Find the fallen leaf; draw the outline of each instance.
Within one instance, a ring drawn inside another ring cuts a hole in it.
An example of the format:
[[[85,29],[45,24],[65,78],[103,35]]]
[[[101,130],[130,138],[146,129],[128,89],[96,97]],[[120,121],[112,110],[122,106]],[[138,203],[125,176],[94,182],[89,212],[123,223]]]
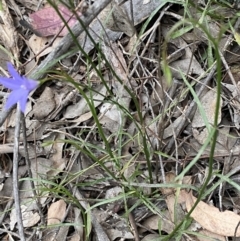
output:
[[[67,27],[64,27],[64,23],[61,18],[53,7],[47,7],[33,13],[29,15],[30,22],[29,26],[25,26],[31,29],[38,36],[42,37],[46,37],[51,36],[59,33],[59,35],[59,36],[63,36],[67,34],[69,32],[68,31]],[[72,12],[65,6],[64,5],[60,5],[59,4],[58,9],[62,17],[67,23],[70,28],[73,27],[77,20],[76,16],[74,16]],[[79,11],[78,14],[79,18],[82,15]],[[62,29],[63,27],[63,29],[60,33],[58,32]],[[20,23],[23,24],[23,21]]]
[[[52,169],[46,174],[50,177],[51,175],[52,177],[58,175],[58,173],[62,171],[65,168],[66,164],[66,159],[62,157],[62,155],[63,149],[65,144],[64,141],[55,141],[53,145],[52,146],[52,150],[53,148],[54,152],[51,156],[51,158],[49,158],[52,162]],[[59,133],[55,136],[56,140],[64,140],[65,138],[65,133]]]
[[[35,212],[35,213],[32,211],[27,211],[27,206],[23,205],[21,205],[22,217],[23,223],[23,227],[31,227],[35,225],[35,224],[39,222],[40,218],[39,214]],[[16,208],[12,209],[10,216],[10,229],[13,230],[16,223],[17,223]]]
[[[174,220],[175,206],[175,189],[173,188],[161,188],[162,193],[166,196],[166,201],[171,218],[171,222],[172,221]],[[175,175],[171,172],[170,172],[166,174],[166,183],[173,183],[175,178]]]
[[[117,186],[112,188],[111,188],[107,190],[105,195],[105,199],[111,199],[116,197],[122,192],[122,188]]]
[[[47,87],[45,87],[45,88],[39,99],[36,102],[36,104],[33,109],[33,113],[35,117],[37,120],[41,120],[45,118],[51,113],[52,113],[55,108],[56,105],[54,97],[54,92],[51,88]]]
[[[145,236],[141,241],[152,241],[159,240],[160,237],[159,234],[149,234]]]
[[[47,55],[49,53],[57,46],[60,41],[61,38],[60,37],[56,38],[52,45],[48,47],[45,50],[46,45],[47,45],[51,42],[52,38],[53,37],[40,37],[34,34],[30,37],[30,38],[28,42],[31,49],[34,54],[37,55],[37,59],[38,59],[43,56]],[[44,51],[41,50],[45,49],[44,50]]]
[[[48,210],[48,214],[47,223],[49,225],[56,224],[60,223],[63,218],[64,218],[66,209],[66,204],[63,200],[59,200],[58,202],[52,203]]]
[[[70,241],[77,241],[82,240],[80,236],[78,235],[80,234],[74,233],[71,238]]]
[[[114,105],[109,103],[105,103],[101,106],[100,111],[100,113],[116,122],[120,122],[121,118],[121,113],[118,106],[116,105]]]
[[[206,236],[207,237],[197,236],[197,237],[199,241],[209,241],[211,240],[224,241],[226,240],[224,236],[216,234],[206,230],[200,230],[199,233]]]
[[[117,223],[115,228],[111,228],[106,230],[106,232],[110,240],[115,240],[117,238],[122,238],[124,240],[129,239],[133,239],[134,237],[132,233],[131,233],[127,224],[125,221],[126,220],[122,220]]]
[[[106,128],[113,133],[115,133],[119,130],[121,123],[121,112],[118,106],[109,103],[105,103],[101,106],[100,110],[101,116],[100,123]]]
[[[112,31],[123,32],[130,37],[134,35],[135,31],[134,25],[132,21],[130,21],[130,20],[127,13],[123,7],[124,6],[120,6],[113,1],[113,2],[108,5],[102,12],[100,16],[100,20],[105,23],[106,27],[112,30]]]
[[[191,212],[191,217],[199,223],[202,227],[211,232],[219,235],[226,236],[234,236],[235,230],[240,220],[240,216],[233,212],[227,210],[223,212],[220,212],[218,208],[209,205],[202,201],[200,201],[192,213]],[[197,199],[191,193],[187,193],[185,190],[183,194],[183,191],[182,193],[185,197],[187,211],[191,211],[190,210],[196,201]],[[240,228],[239,226],[236,233],[236,237],[240,237]]]
[[[215,117],[216,101],[217,96],[216,89],[211,89],[204,95],[200,98],[200,99],[202,106],[202,107],[205,112],[206,117],[208,121],[208,123],[213,124],[214,122]],[[195,113],[192,123],[192,127],[196,128],[197,127],[204,127],[205,125],[205,123],[202,117],[201,113],[198,108],[197,111]],[[218,125],[221,121],[221,111],[219,111],[218,120]],[[222,105],[222,100],[221,98],[220,109]]]
[[[172,232],[174,228],[174,224],[170,221],[170,215],[168,211],[165,211],[164,214],[164,218],[163,218],[158,215],[154,215],[148,218],[144,219],[142,226],[143,226],[151,230],[158,230],[160,226],[161,227],[161,230],[167,232],[165,233],[170,233]],[[145,232],[145,228],[143,231]],[[159,224],[160,222],[160,225]]]
[[[200,76],[205,74],[204,70],[200,67],[202,66],[195,60],[194,62],[192,59],[180,59],[182,60],[178,60],[171,63],[169,65],[172,71],[172,76],[178,79],[182,79],[182,74],[184,75],[188,74],[190,75],[194,74]]]
[[[177,119],[176,119],[166,128],[164,130],[163,138],[165,139],[173,135],[174,134],[174,130],[176,129],[185,118],[184,115],[179,116]]]
[[[82,98],[80,101],[75,104],[69,105],[67,108],[65,113],[64,114],[64,118],[69,119],[77,117],[79,117],[84,114],[90,111],[90,108],[85,98]],[[94,93],[88,92],[86,94],[87,98],[92,98],[94,99],[93,103],[94,107],[100,106],[99,105],[103,102],[101,101],[105,98],[107,91],[106,87],[103,85],[99,85],[94,91]],[[92,94],[92,97],[91,96]]]

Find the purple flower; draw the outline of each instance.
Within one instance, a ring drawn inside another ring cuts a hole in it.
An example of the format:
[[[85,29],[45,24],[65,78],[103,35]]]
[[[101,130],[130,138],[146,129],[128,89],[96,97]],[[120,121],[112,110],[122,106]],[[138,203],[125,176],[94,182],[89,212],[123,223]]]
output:
[[[17,103],[21,104],[20,105],[20,108],[23,113],[25,112],[26,105],[29,93],[38,86],[38,82],[34,80],[28,79],[24,76],[20,76],[11,63],[7,63],[8,70],[12,77],[13,78],[0,77],[0,84],[1,84],[7,88],[11,89],[12,91],[9,95],[8,99],[6,103],[5,108],[8,109],[10,108]]]

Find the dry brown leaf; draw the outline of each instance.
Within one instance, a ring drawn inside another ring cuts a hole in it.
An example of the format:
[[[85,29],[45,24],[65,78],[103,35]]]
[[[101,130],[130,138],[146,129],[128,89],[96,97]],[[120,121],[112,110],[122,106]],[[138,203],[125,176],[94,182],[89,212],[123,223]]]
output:
[[[170,212],[171,221],[175,220],[174,219],[175,207],[176,196],[175,198],[175,189],[173,188],[161,188],[162,193],[166,196],[166,201],[168,208],[169,214]],[[173,183],[175,178],[175,177],[174,173],[170,172],[166,174],[166,183]]]
[[[224,236],[213,233],[207,230],[201,230],[200,229],[199,234],[205,235],[207,237],[203,237],[197,236],[197,239],[200,241],[209,241],[213,239],[219,241],[224,241],[226,240]]]
[[[227,211],[221,212],[220,212],[218,208],[209,205],[202,201],[200,201],[197,206],[192,213],[191,216],[193,218],[204,228],[209,231],[216,234],[224,236],[234,236],[235,230],[240,220],[240,216],[231,211],[225,210]],[[186,192],[182,192],[182,195],[184,195],[186,203],[187,210],[190,211],[190,210],[196,201],[196,199],[192,194],[185,191]],[[238,229],[236,233],[236,237],[240,237],[240,227],[238,227]]]
[[[78,235],[80,234],[74,233],[71,238],[70,241],[77,241],[82,240],[80,236]]]
[[[132,0],[131,2],[129,1],[124,2],[124,9],[126,10],[127,14],[131,20],[131,15],[133,15],[134,21],[134,25],[136,25],[140,23],[145,19],[149,17],[156,8],[159,8],[159,1],[149,1],[143,5],[142,1],[136,0]],[[90,26],[92,36],[95,40],[95,42],[101,42],[102,38],[108,38],[111,42],[115,42],[121,36],[122,32],[111,32],[113,31],[107,29],[107,31],[103,30],[103,28],[104,22],[102,22],[97,19],[95,19]],[[84,48],[85,52],[87,53],[93,49],[94,45],[92,41],[88,36],[86,39],[86,33],[82,33],[78,39],[80,43]],[[105,16],[101,16],[103,11],[99,14],[98,18],[104,17]],[[100,32],[102,33],[102,37],[100,35],[94,33],[98,33]],[[131,8],[133,11],[133,14],[131,14]],[[134,6],[133,10],[131,7],[131,6]]]
[[[60,37],[56,38],[56,39],[51,46],[50,46],[45,49],[46,46],[47,45],[49,44],[52,38],[53,37],[38,37],[37,35],[33,34],[30,38],[28,42],[31,49],[35,55],[39,55],[37,56],[37,60],[41,57],[47,55],[49,53],[57,46],[61,39]],[[43,50],[44,48],[44,51],[41,50]]]
[[[124,33],[130,37],[134,35],[135,31],[134,25],[133,24],[128,17],[127,13],[126,12],[123,7],[124,6],[120,6],[113,1],[113,2],[108,5],[102,12],[100,16],[100,20],[106,24],[106,27],[114,31],[124,32]]]
[[[92,117],[92,112],[88,112],[82,115],[78,118],[73,120],[68,121],[70,122],[75,123],[80,123],[84,122],[88,120]]]
[[[23,205],[21,205],[22,217],[23,223],[23,227],[31,227],[38,223],[40,221],[40,217],[38,213],[31,211],[27,211],[27,206]],[[10,217],[10,226],[11,230],[13,230],[17,221],[17,216],[15,208],[13,209],[12,209]]]
[[[196,74],[200,76],[204,75],[206,73],[205,72],[198,61],[193,54],[191,49],[185,41],[180,37],[178,38],[172,39],[171,38],[170,43],[176,46],[181,49],[181,48],[185,50],[185,52],[184,56],[182,56],[180,60],[172,61],[169,65],[171,68],[172,72],[172,76],[178,79],[182,79],[182,75],[189,74]],[[164,37],[166,37],[170,28],[167,25],[162,27],[162,32]]]
[[[58,202],[52,203],[48,210],[48,214],[47,223],[49,225],[56,224],[60,223],[63,218],[64,218],[66,209],[66,204],[63,200],[59,200]]]
[[[196,140],[201,144],[204,144],[206,141],[209,135],[209,132],[207,128],[204,128],[200,130],[196,129],[198,128],[193,128],[193,135]]]
[[[216,102],[217,96],[216,89],[212,89],[214,90],[209,90],[206,94],[201,97],[200,99],[203,109],[205,112],[207,119],[210,124],[213,124],[214,122],[215,116]],[[192,125],[194,128],[199,127],[204,127],[205,125],[205,123],[202,117],[202,115],[198,108],[197,111],[195,113],[192,123]],[[221,111],[219,111],[218,120],[218,125],[221,121]],[[222,105],[222,100],[221,98],[220,109]]]
[[[176,196],[175,189],[176,188],[161,188],[161,192],[166,196],[166,201],[168,208],[169,213],[170,213],[171,220],[173,223],[175,219],[176,221],[180,222],[183,219],[185,215],[181,206],[181,202],[182,204],[184,200],[185,201],[182,197],[181,191],[178,196]],[[166,174],[166,183],[176,183],[175,180],[175,174],[171,172],[167,173]],[[191,177],[187,176],[186,175],[182,181],[182,183],[186,184],[190,184],[191,182]],[[177,216],[177,221],[176,219]],[[176,203],[177,201],[177,205]]]
[[[173,230],[175,226],[170,220],[170,215],[168,211],[164,212],[164,216],[163,218],[158,215],[154,215],[150,217],[145,219],[141,225],[151,230],[158,230],[160,225],[162,231],[165,231],[167,233],[171,233]],[[141,230],[139,231],[140,233],[145,232],[146,230],[147,229],[143,229],[142,232],[141,231]],[[158,224],[160,223],[161,225]]]
[[[51,146],[54,151],[54,152],[51,156],[50,160],[52,161],[52,168],[48,173],[47,172],[48,176],[55,176],[65,168],[66,164],[66,159],[62,157],[63,149],[64,145],[65,145],[64,141],[55,141],[53,145]],[[65,138],[65,133],[58,133],[55,137],[54,141],[55,140],[64,140]]]
[[[143,5],[147,4],[152,0],[143,0]]]
[[[39,193],[38,190],[41,189],[42,185],[41,180],[45,178],[48,171],[51,170],[52,165],[52,161],[49,159],[43,158],[39,157],[41,158],[34,158],[30,160],[31,164],[31,169],[35,187],[36,188],[36,192]],[[20,195],[21,203],[27,204],[27,211],[37,210],[37,205],[36,200],[33,200],[30,180],[24,180],[21,187],[22,191],[21,190]],[[38,198],[38,202],[42,205],[43,205],[48,197],[48,191],[44,192],[41,192],[42,196]]]
[[[118,238],[122,238],[123,240],[130,239],[132,240],[134,237],[125,221],[126,220],[122,220],[117,223],[115,228],[110,228],[106,230],[106,232],[110,240],[112,241]]]
[[[56,105],[54,97],[54,92],[51,88],[47,87],[45,87],[45,88],[39,99],[36,102],[36,104],[33,109],[33,113],[35,117],[37,120],[41,120],[45,118],[51,113],[52,113],[55,108]]]
[[[159,234],[149,234],[145,236],[141,241],[152,241],[159,240],[160,237]]]
[[[21,24],[24,25],[32,30],[36,35],[41,36],[48,37],[46,36],[51,36],[59,33],[59,35],[59,36],[63,36],[67,34],[68,33],[68,29],[63,25],[65,25],[61,18],[53,7],[50,6],[37,11],[31,14],[30,13],[29,19],[30,18],[31,25],[26,23],[25,21],[21,21]],[[59,11],[63,19],[67,22],[69,27],[73,27],[77,20],[76,16],[65,6],[63,5],[59,5],[58,7],[58,11]],[[82,15],[81,12],[77,12],[77,13],[79,17]],[[58,32],[62,29],[63,27],[63,29],[60,33]]]
[[[174,133],[174,131],[185,118],[184,115],[179,116],[177,119],[176,119],[166,128],[164,130],[163,138],[165,139],[173,135]]]
[[[199,76],[201,76],[205,74],[204,70],[202,69],[200,64],[196,61],[198,60],[193,61],[192,59],[180,59],[182,60],[178,60],[171,63],[169,65],[172,71],[172,76],[178,79],[182,79],[182,73],[183,75],[190,74],[195,74]]]
[[[10,56],[2,49],[0,49],[0,65],[3,70],[7,71],[7,67],[6,62],[10,62]],[[2,76],[2,73],[1,74]]]
[[[82,98],[80,101],[75,104],[69,105],[67,108],[65,113],[64,114],[64,118],[69,119],[76,118],[74,117],[79,117],[84,114],[90,111],[89,105],[88,104],[85,98]],[[92,98],[94,99],[93,103],[95,107],[97,107],[101,104],[103,99],[105,98],[107,91],[106,87],[104,85],[100,85],[95,88],[95,92],[92,93],[88,92],[87,91],[86,96],[90,98],[91,94],[92,95],[94,96]]]
[[[117,105],[115,105],[108,103],[103,103],[100,109],[100,114],[101,118],[100,119],[100,123],[107,129],[113,133],[119,132],[117,131],[119,130],[121,123],[121,112]]]

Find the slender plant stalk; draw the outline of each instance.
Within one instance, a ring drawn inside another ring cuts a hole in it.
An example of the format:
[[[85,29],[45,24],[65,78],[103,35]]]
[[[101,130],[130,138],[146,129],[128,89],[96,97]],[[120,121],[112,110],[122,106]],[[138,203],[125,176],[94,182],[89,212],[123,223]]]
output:
[[[17,104],[16,124],[15,128],[14,141],[14,153],[13,160],[13,193],[15,204],[15,208],[18,225],[19,234],[20,238],[21,241],[25,241],[26,240],[25,237],[23,226],[22,214],[21,209],[19,192],[19,188],[18,171],[18,160],[19,154],[18,156],[19,148],[19,143],[20,129],[21,123],[20,125],[21,113],[22,115],[19,104]]]

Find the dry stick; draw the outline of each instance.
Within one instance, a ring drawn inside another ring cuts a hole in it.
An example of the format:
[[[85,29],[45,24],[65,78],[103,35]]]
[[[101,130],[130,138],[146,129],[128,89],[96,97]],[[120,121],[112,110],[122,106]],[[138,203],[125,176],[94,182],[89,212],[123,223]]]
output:
[[[140,241],[139,233],[137,227],[136,222],[132,213],[130,211],[129,216],[129,221],[132,227],[134,235],[135,241]]]
[[[14,232],[12,232],[8,230],[6,229],[8,228],[3,229],[5,228],[0,228],[0,231],[3,233],[8,233],[9,236],[11,236],[11,235],[19,239],[20,239],[19,235],[18,235]]]
[[[20,239],[21,241],[25,241],[25,238],[23,226],[22,216],[20,204],[19,188],[18,177],[18,162],[19,142],[20,129],[21,123],[20,125],[21,113],[22,115],[19,104],[17,105],[16,122],[14,138],[14,150],[13,155],[14,153],[13,160],[13,193],[15,204],[15,209],[17,218],[19,233]]]

